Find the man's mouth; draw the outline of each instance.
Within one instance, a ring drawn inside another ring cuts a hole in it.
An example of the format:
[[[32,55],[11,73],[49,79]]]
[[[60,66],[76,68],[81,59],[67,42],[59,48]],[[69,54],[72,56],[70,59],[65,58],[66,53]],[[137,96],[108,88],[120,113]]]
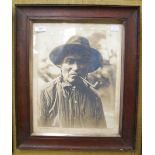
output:
[[[74,79],[79,79],[79,75],[76,73],[72,73],[71,75],[70,73],[70,78],[76,80]]]
[[[78,76],[78,74],[77,73],[74,73],[70,74],[70,76]]]
[[[71,75],[69,76],[73,79],[77,79],[79,77],[76,75]]]

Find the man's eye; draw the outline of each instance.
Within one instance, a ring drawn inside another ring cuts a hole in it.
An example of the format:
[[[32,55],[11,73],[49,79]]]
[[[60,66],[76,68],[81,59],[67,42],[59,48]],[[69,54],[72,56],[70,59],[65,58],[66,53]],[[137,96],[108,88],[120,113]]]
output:
[[[74,60],[70,59],[69,58],[66,62],[66,63],[71,64],[75,63],[74,62]]]

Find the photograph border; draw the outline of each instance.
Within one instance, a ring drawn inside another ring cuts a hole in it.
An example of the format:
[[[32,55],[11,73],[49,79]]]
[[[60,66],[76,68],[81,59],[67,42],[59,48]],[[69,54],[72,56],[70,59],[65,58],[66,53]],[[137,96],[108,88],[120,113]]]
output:
[[[136,126],[137,107],[138,91],[138,78],[139,56],[139,46],[138,42],[139,38],[139,7],[123,7],[101,6],[62,6],[57,5],[49,6],[30,6],[16,5],[16,23],[15,27],[16,37],[16,42],[15,49],[16,47],[15,58],[15,99],[16,103],[15,107],[16,113],[16,121],[17,147],[20,149],[51,149],[55,150],[62,149],[68,150],[72,149],[79,150],[132,150],[135,148]],[[30,66],[31,59],[32,39],[32,24],[36,22],[50,22],[55,21],[59,22],[66,21],[68,22],[93,21],[93,22],[98,21],[105,23],[122,23],[125,28],[125,47],[123,69],[124,76],[122,78],[124,82],[122,82],[123,92],[121,92],[122,118],[122,126],[121,133],[120,137],[78,137],[58,136],[33,136],[31,132],[31,112],[32,114],[31,107],[32,99],[31,86],[32,88],[31,81],[32,76],[31,73],[31,64]]]

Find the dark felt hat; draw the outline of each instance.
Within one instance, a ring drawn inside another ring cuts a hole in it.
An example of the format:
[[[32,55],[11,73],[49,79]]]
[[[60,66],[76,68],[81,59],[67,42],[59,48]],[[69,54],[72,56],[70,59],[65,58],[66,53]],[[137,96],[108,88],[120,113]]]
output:
[[[98,50],[95,49],[91,47],[90,46],[88,39],[85,38],[80,36],[73,36],[65,43],[67,44],[62,45],[57,47],[52,50],[49,56],[51,61],[55,64],[55,65],[60,66],[66,56],[73,55],[79,55],[87,64],[87,68],[86,68],[88,73],[94,71],[100,67],[101,67],[103,62],[102,57]]]

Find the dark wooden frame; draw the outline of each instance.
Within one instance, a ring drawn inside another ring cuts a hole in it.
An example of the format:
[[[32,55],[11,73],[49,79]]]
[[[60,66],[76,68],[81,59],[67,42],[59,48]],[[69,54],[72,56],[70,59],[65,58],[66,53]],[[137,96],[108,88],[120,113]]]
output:
[[[17,147],[20,149],[64,149],[71,150],[69,149],[82,150],[133,150],[135,145],[136,125],[137,104],[138,86],[138,75],[139,53],[138,41],[139,23],[139,7],[123,7],[101,6],[72,6],[56,5],[54,6],[16,6],[16,28],[15,30],[16,34],[15,67],[15,88],[16,110],[16,121],[17,143]],[[122,132],[120,133],[121,137],[70,137],[42,136],[31,136],[31,121],[30,112],[31,114],[30,105],[31,101],[30,86],[30,57],[31,35],[31,26],[33,22],[42,22],[53,21],[51,20],[62,21],[64,20],[69,22],[72,21],[88,20],[110,22],[112,23],[119,22],[125,25],[125,44],[124,67],[123,71],[124,75],[123,91],[121,95],[122,99],[121,101],[123,105],[122,114]]]

